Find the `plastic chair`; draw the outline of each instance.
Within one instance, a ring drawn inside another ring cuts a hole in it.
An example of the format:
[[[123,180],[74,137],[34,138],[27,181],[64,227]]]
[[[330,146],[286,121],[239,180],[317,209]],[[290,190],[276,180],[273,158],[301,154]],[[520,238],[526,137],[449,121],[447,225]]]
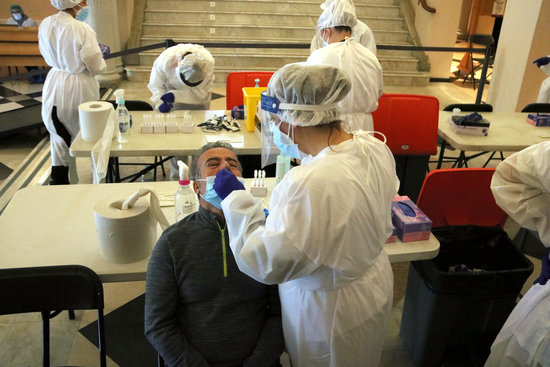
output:
[[[523,112],[544,113],[550,113],[550,103],[530,103],[532,104],[528,104],[520,111]]]
[[[378,101],[378,109],[372,113],[374,122],[374,130],[383,133],[386,137],[388,146],[395,156],[397,174],[401,182],[399,193],[403,195],[407,195],[414,201],[416,200],[426,173],[428,169],[429,156],[437,153],[438,120],[439,116],[439,104],[438,99],[432,96],[408,94],[383,94]]]
[[[274,72],[266,71],[239,71],[237,72],[232,72],[228,74],[226,82],[226,109],[231,110],[234,106],[243,105],[243,94],[242,87],[254,87],[256,84],[255,79],[260,78],[259,85],[261,87],[266,87],[270,79]]]
[[[465,76],[463,80],[463,85],[470,76],[473,83],[473,88],[475,91],[475,72],[483,67],[483,63],[487,62],[489,67],[492,67],[494,60],[494,50],[491,50],[489,54],[488,60],[485,60],[485,57],[479,58],[474,58],[472,53],[470,51],[470,55],[472,62],[472,70]],[[480,44],[488,48],[493,48],[495,42],[493,37],[489,34],[471,34],[469,40],[471,48],[473,44]],[[477,65],[473,65],[474,61],[478,63]],[[491,75],[489,73],[487,76]]]
[[[86,267],[78,265],[66,265],[62,266],[56,266],[4,269],[0,269],[0,315],[36,312],[40,312],[42,316],[43,330],[43,366],[48,367],[50,363],[49,328],[49,319],[59,314],[62,310],[71,309],[80,310],[97,309],[98,315],[98,327],[100,362],[102,367],[106,367],[106,351],[103,308],[104,310],[104,302],[102,282],[96,273]]]
[[[508,216],[495,202],[490,186],[491,181],[495,168],[461,168],[459,169],[437,169],[430,172],[425,179],[417,201],[417,204],[432,221],[432,226],[437,227],[453,225],[503,226]]]

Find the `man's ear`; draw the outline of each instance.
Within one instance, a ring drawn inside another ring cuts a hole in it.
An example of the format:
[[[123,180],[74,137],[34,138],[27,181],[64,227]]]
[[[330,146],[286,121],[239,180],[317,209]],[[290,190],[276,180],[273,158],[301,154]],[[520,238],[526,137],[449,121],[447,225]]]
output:
[[[195,192],[195,193],[199,194],[200,190],[199,182],[195,181],[193,181],[193,188]]]

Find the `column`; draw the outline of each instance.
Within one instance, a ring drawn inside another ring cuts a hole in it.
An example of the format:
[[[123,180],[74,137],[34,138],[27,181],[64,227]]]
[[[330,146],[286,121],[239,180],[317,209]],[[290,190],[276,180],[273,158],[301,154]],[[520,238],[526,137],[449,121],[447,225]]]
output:
[[[90,14],[87,22],[97,34],[98,42],[109,46],[111,53],[120,51],[120,42],[118,16],[117,1],[109,0],[88,0],[87,3],[90,9]],[[106,60],[107,68],[105,73],[96,77],[101,84],[120,81],[122,72],[124,72],[121,57]]]

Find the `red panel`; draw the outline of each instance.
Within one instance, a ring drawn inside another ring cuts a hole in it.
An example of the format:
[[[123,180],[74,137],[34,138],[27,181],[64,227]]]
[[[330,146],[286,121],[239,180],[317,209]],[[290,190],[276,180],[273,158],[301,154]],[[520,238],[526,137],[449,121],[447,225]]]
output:
[[[378,101],[378,109],[372,113],[374,122],[374,129],[384,134],[387,139],[387,144],[391,150],[396,155],[432,155],[437,153],[437,140],[439,105],[438,99],[432,96],[405,94],[383,94]]]
[[[235,106],[243,104],[243,94],[242,87],[252,87],[256,86],[255,79],[260,78],[259,87],[266,87],[270,79],[274,72],[250,71],[240,71],[238,72],[232,72],[228,74],[226,84],[226,109],[229,110]]]
[[[499,225],[503,227],[508,215],[496,204],[490,186],[491,181],[495,168],[459,168],[457,169],[441,169],[432,171],[426,176],[416,204],[431,218],[434,227],[453,225],[467,225],[492,226]]]

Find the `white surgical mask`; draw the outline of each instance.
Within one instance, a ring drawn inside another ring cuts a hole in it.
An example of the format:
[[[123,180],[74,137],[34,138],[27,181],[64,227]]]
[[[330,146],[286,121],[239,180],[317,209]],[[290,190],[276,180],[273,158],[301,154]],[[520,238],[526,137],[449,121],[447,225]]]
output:
[[[12,15],[15,20],[21,20],[22,18],[22,14],[20,13],[13,13]]]

